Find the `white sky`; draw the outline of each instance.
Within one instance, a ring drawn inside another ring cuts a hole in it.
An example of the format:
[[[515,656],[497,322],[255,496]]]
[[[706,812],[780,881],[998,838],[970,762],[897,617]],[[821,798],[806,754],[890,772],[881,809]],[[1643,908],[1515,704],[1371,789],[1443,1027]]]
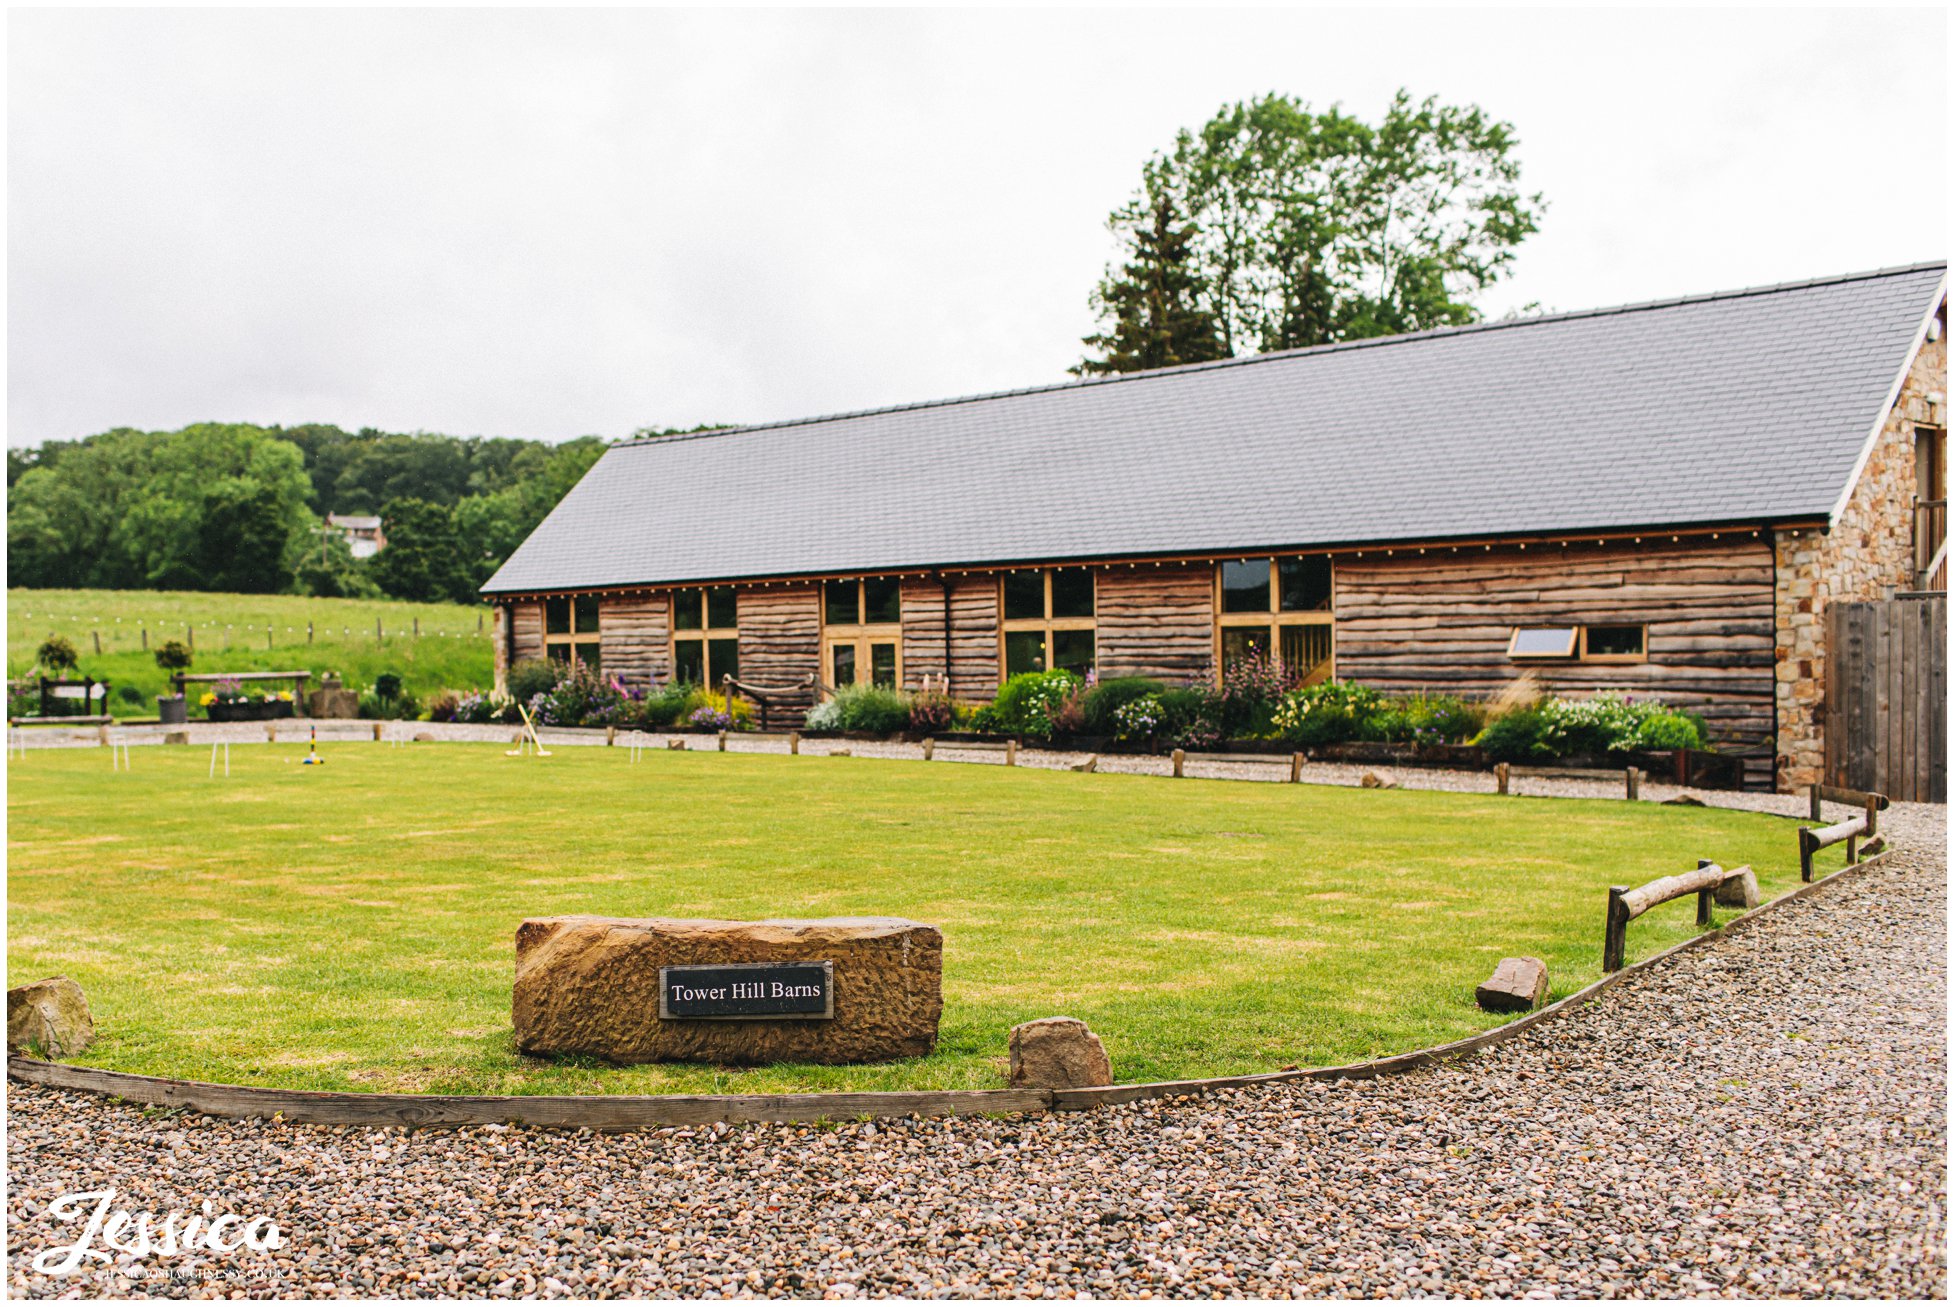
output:
[[[1063,380],[1092,324],[1086,297],[1113,248],[1102,221],[1135,185],[1143,158],[1229,100],[1279,90],[1375,119],[1397,87],[1481,106],[1517,126],[1526,187],[1547,192],[1551,211],[1487,307],[1583,308],[1946,257],[1946,14],[1930,11],[1004,11],[128,10],[12,11],[8,21],[9,442],[219,419],[556,438],[707,421],[760,421]]]

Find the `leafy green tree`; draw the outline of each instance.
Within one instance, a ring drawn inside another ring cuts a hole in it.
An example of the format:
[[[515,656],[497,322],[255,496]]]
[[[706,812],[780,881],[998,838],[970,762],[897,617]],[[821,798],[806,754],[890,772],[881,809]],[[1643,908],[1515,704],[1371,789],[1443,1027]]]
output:
[[[438,601],[466,602],[474,597],[474,586],[466,564],[452,509],[417,498],[402,498],[389,503],[382,515],[386,546],[371,559],[372,576],[386,595],[398,599],[427,602]]]
[[[353,556],[349,543],[341,531],[321,525],[315,526],[310,542],[293,564],[294,588],[299,593],[325,597],[376,598],[382,591],[369,572],[369,566]]]
[[[1194,226],[1184,218],[1185,191],[1171,160],[1156,160],[1147,164],[1142,192],[1108,220],[1121,242],[1125,261],[1116,273],[1110,271],[1093,294],[1094,309],[1110,324],[1107,331],[1085,338],[1085,345],[1102,353],[1071,369],[1075,375],[1119,373],[1226,358],[1215,317],[1205,306],[1202,281],[1193,264]]]
[[[1171,149],[1147,163],[1139,196],[1112,216],[1116,232],[1128,230],[1135,210],[1157,207],[1179,214],[1189,232],[1179,297],[1212,315],[1225,357],[1469,323],[1480,317],[1474,298],[1507,272],[1521,243],[1538,228],[1545,200],[1522,192],[1515,131],[1478,108],[1440,105],[1434,97],[1415,103],[1401,90],[1376,126],[1332,108],[1318,114],[1294,97],[1271,95],[1225,107],[1197,132],[1180,132]],[[1110,329],[1086,340],[1102,353],[1074,371],[1127,371],[1150,365],[1122,331],[1122,303],[1105,289],[1133,276],[1108,277],[1093,300]]]

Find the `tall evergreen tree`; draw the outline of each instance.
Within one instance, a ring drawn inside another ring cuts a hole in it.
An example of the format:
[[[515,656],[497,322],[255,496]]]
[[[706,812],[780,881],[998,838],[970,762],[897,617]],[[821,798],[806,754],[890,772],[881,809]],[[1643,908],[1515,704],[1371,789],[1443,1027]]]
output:
[[[1206,288],[1193,267],[1194,226],[1185,219],[1172,166],[1160,160],[1148,167],[1142,191],[1108,221],[1110,228],[1120,235],[1127,259],[1116,272],[1110,268],[1091,299],[1107,330],[1084,339],[1085,345],[1101,353],[1070,369],[1075,376],[1104,375],[1208,361],[1226,356],[1214,316],[1205,308]]]

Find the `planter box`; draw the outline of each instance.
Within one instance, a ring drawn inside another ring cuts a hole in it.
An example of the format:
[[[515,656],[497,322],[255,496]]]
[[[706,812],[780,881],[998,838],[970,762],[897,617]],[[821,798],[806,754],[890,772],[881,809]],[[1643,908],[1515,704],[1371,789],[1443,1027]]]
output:
[[[291,702],[276,700],[268,702],[250,701],[224,701],[220,700],[208,705],[207,720],[214,723],[264,721],[294,717],[294,706]]]

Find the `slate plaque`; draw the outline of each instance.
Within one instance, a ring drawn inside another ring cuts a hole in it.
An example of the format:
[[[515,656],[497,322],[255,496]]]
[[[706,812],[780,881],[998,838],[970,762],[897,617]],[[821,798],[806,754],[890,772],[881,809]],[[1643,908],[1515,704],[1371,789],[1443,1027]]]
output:
[[[661,1020],[707,1019],[738,1020],[779,1018],[800,1019],[833,1019],[833,962],[801,962],[668,966],[660,967],[659,1016]]]

